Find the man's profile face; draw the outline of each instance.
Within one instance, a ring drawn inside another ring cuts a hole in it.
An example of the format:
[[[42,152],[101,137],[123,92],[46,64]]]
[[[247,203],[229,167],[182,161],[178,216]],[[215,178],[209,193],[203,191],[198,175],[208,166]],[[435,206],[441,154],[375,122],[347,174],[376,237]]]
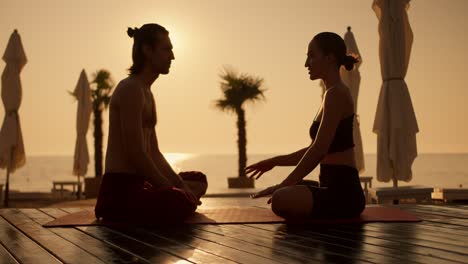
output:
[[[173,51],[173,47],[168,34],[159,33],[158,40],[152,49],[147,49],[147,57],[150,67],[151,65],[152,70],[160,74],[168,74],[171,65],[171,61],[175,59]]]

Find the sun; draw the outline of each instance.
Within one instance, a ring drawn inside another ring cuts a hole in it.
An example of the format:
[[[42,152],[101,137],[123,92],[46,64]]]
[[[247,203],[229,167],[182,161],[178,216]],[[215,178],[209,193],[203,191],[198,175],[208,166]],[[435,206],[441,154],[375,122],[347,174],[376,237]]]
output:
[[[176,58],[180,54],[184,53],[185,47],[184,42],[191,38],[186,34],[189,34],[191,29],[189,23],[182,17],[176,16],[172,13],[165,13],[160,10],[156,10],[152,8],[146,10],[135,23],[140,27],[147,23],[156,23],[164,27],[168,31]]]
[[[183,36],[184,35],[182,31],[176,29],[178,28],[174,27],[171,27],[170,25],[166,28],[169,32],[169,37],[173,46],[173,50],[176,56],[179,54],[183,53],[184,49],[183,40],[184,39]]]

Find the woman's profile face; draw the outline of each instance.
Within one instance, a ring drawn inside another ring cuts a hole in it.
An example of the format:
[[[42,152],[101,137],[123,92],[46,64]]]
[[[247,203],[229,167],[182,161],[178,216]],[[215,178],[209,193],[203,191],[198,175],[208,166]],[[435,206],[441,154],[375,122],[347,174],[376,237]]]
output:
[[[319,79],[323,77],[323,73],[327,62],[327,56],[324,56],[323,53],[318,46],[316,42],[317,41],[312,40],[309,44],[308,47],[307,58],[305,62],[305,67],[308,68],[309,74],[310,79],[313,80]]]

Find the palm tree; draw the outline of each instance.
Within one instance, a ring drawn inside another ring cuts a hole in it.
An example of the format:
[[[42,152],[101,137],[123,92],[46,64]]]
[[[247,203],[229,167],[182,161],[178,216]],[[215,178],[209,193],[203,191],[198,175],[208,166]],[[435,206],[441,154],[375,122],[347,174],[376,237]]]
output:
[[[238,141],[238,151],[239,157],[238,178],[246,178],[245,169],[247,161],[246,148],[247,143],[246,136],[246,130],[245,111],[243,107],[243,104],[248,101],[253,102],[264,99],[264,92],[267,89],[261,89],[264,81],[262,78],[254,77],[244,73],[240,74],[231,69],[226,69],[220,74],[221,82],[221,87],[224,96],[222,99],[216,100],[216,106],[223,111],[234,113],[237,115]]]
[[[113,89],[114,84],[109,71],[102,69],[93,74],[93,80],[91,83],[91,93],[93,109],[94,121],[94,146],[95,154],[94,152],[95,164],[95,177],[102,177],[102,143],[103,139],[102,122],[102,112],[108,108],[110,102],[112,87]]]

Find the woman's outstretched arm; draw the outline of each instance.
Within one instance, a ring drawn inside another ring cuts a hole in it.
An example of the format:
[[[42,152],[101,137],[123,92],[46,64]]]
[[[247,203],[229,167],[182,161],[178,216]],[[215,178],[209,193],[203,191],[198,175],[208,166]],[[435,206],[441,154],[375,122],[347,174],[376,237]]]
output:
[[[269,171],[276,166],[296,166],[299,161],[306,151],[307,151],[308,147],[295,152],[288,155],[278,156],[272,158],[266,159],[248,166],[245,169],[246,174],[251,178],[255,177],[256,180],[261,177],[264,173]]]
[[[309,148],[311,147],[309,146],[295,152],[285,155],[276,156],[272,158],[271,159],[275,166],[296,166]]]

